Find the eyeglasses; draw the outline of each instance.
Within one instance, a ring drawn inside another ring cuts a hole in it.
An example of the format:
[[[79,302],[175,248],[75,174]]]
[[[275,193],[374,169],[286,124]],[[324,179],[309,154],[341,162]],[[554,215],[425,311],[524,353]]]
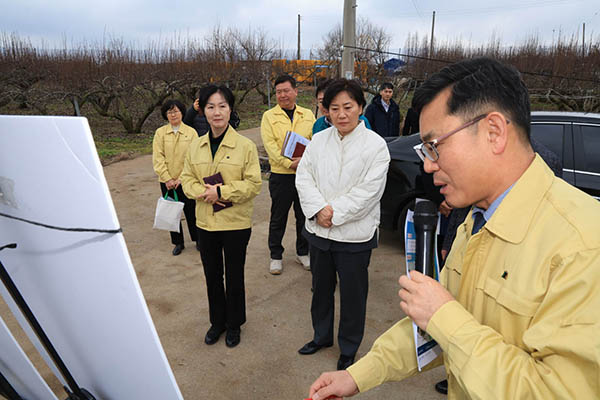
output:
[[[439,158],[439,154],[436,146],[442,141],[446,139],[450,136],[462,130],[475,124],[486,117],[488,115],[487,113],[478,116],[472,120],[466,123],[434,140],[417,144],[413,148],[421,160],[424,162],[427,157],[431,162],[436,162]]]
[[[175,114],[180,113],[180,110],[177,109],[173,110],[174,109],[170,110],[167,113],[167,115],[177,115]]]

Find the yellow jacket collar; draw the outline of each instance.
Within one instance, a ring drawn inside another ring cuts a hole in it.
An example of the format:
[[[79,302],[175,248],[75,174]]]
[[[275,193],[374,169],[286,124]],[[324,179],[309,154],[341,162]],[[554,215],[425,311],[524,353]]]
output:
[[[555,177],[553,173],[540,156],[536,154],[534,160],[524,173],[518,180],[499,206],[485,226],[487,230],[504,240],[515,244],[520,243],[525,237],[534,218],[536,211],[539,207],[544,197],[551,186]],[[467,216],[468,225],[472,227],[472,212]]]
[[[287,115],[287,113],[283,110],[279,104],[277,104],[274,108],[274,112],[278,114]],[[303,115],[303,111],[296,103],[295,105],[294,114],[296,114]]]
[[[237,135],[239,135],[231,125],[229,125],[222,142],[221,141],[221,145],[232,148],[234,148],[236,144],[237,139]],[[209,145],[209,137],[210,131],[199,138],[201,141],[200,146]]]
[[[179,126],[177,133],[183,136],[191,136],[190,133],[190,129],[194,129],[182,122]],[[175,135],[175,130],[174,132],[173,128],[170,123],[167,123],[166,126],[167,127],[166,134],[171,134]]]

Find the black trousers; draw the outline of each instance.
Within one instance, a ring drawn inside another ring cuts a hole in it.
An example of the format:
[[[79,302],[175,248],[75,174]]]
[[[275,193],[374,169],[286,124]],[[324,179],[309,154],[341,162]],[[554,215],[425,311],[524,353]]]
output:
[[[197,232],[195,212],[196,203],[196,199],[189,199],[185,196],[181,184],[176,190],[179,201],[184,203],[184,213],[192,242],[197,242]],[[171,240],[172,244],[176,245],[179,244],[184,244],[183,230],[180,222],[180,232],[170,232]],[[161,182],[160,185],[163,198],[167,191],[166,184]],[[169,191],[171,197],[173,197],[173,190]]]
[[[282,240],[284,235],[290,208],[293,205],[294,212],[296,220],[296,253],[299,255],[307,255],[309,251],[307,240],[303,237],[302,232],[304,225],[305,217],[301,208],[299,199],[295,184],[295,174],[281,174],[271,173],[269,180],[269,192],[272,199],[268,241],[271,259],[275,259],[282,260],[284,249],[282,245]]]
[[[311,312],[314,334],[313,342],[323,345],[333,342],[334,317],[334,298],[336,283],[336,272],[339,278],[340,296],[340,318],[338,336],[338,342],[341,354],[347,356],[354,356],[358,350],[364,334],[368,288],[368,268],[372,249],[356,252],[322,250],[311,244],[310,249],[310,258],[314,291],[312,299]]]
[[[200,247],[200,252],[206,280],[211,325],[218,328],[238,329],[246,320],[244,270],[247,246],[251,235],[251,229],[224,231],[208,231],[198,228],[198,232]],[[225,272],[225,285],[223,279]]]

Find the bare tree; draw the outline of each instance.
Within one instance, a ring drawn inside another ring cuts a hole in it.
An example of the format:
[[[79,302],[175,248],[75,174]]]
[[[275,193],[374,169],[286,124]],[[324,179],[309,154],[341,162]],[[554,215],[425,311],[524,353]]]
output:
[[[249,28],[248,31],[243,32],[236,29],[231,30],[232,34],[236,39],[241,51],[240,68],[240,77],[237,88],[243,92],[239,102],[242,103],[245,98],[252,90],[256,90],[263,98],[263,104],[268,104],[268,97],[261,88],[269,74],[271,62],[274,58],[281,57],[282,51],[274,40],[270,39],[265,30],[260,28],[253,30]]]
[[[177,81],[173,81],[166,83],[154,78],[150,73],[139,80],[129,80],[123,77],[107,76],[100,80],[95,81],[95,88],[87,94],[87,100],[101,116],[118,119],[128,133],[138,133],[142,131],[143,124],[148,118],[173,92]]]
[[[127,132],[138,132],[166,98],[172,96],[191,102],[200,87],[212,82],[226,84],[238,93],[239,105],[255,90],[261,95],[265,105],[269,99],[264,83],[283,73],[296,74],[301,78],[316,81],[323,71],[305,60],[283,60],[282,44],[275,41],[262,29],[223,28],[217,25],[205,38],[180,37],[148,43],[145,49],[140,49],[120,38],[109,38],[99,43],[81,43],[74,47],[65,42],[61,50],[33,46],[30,41],[15,34],[0,33],[0,106],[11,112],[17,107],[43,114],[64,112],[65,106],[78,104],[84,113],[93,109],[99,115],[119,120]],[[578,36],[559,33],[557,41],[549,45],[543,44],[536,35],[509,46],[503,45],[499,36],[493,35],[487,44],[474,46],[459,40],[438,40],[430,59],[428,37],[410,34],[405,46],[408,63],[399,74],[389,75],[383,68],[384,61],[390,56],[384,53],[390,45],[391,37],[384,29],[361,17],[357,25],[357,47],[369,50],[355,50],[357,63],[356,74],[366,91],[375,92],[382,81],[392,81],[397,89],[395,98],[404,98],[428,76],[450,62],[478,56],[489,56],[516,66],[523,74],[534,102],[543,103],[545,108],[584,111],[600,111],[600,94],[598,88],[600,77],[600,36],[592,37],[583,50]],[[338,23],[323,38],[323,44],[318,50],[319,64],[325,64],[328,77],[339,76],[339,65],[341,60],[342,30]]]

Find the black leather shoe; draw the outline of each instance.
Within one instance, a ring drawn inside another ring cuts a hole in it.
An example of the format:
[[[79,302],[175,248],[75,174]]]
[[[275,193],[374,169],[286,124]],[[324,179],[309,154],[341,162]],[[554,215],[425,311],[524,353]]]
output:
[[[344,370],[346,369],[354,363],[354,356],[350,356],[340,355],[340,356],[337,363],[337,370]]]
[[[231,329],[227,330],[226,337],[226,346],[231,348],[237,346],[240,342],[240,330],[239,328],[237,329]]]
[[[443,380],[435,384],[435,390],[439,393],[446,395],[447,395],[447,388],[448,384],[447,380]]]
[[[205,338],[205,343],[208,345],[212,345],[216,343],[219,339],[221,335],[225,330],[224,328],[216,328],[212,326],[211,327],[207,332]]]
[[[184,249],[184,245],[182,244],[177,244],[174,248],[172,252],[173,255],[176,256],[180,254],[181,254],[182,250]]]
[[[315,353],[321,349],[326,347],[330,347],[334,344],[333,343],[329,343],[322,345],[317,344],[313,341],[311,341],[306,344],[300,349],[298,351],[299,354],[306,355],[310,355]]]

